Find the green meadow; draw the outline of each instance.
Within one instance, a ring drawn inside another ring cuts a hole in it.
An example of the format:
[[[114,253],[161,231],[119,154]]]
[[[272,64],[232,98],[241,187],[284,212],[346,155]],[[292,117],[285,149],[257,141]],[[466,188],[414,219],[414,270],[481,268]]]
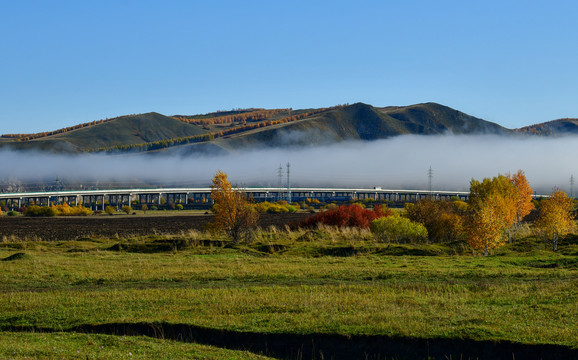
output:
[[[273,229],[259,232],[251,244],[235,245],[213,235],[196,232],[125,239],[87,239],[67,242],[27,242],[12,238],[0,243],[0,320],[0,358],[141,358],[264,359],[259,353],[162,338],[91,333],[84,330],[108,324],[176,324],[232,333],[307,335],[380,336],[409,339],[447,339],[558,345],[578,351],[578,241],[567,238],[556,253],[546,250],[543,244],[530,237],[505,246],[488,257],[476,255],[462,245],[436,245],[384,244],[372,240],[369,233],[361,230],[320,229],[287,232]]]

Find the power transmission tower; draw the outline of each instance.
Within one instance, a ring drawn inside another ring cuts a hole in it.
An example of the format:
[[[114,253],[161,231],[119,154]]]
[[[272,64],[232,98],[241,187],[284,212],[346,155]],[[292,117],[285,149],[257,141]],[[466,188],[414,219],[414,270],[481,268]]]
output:
[[[291,203],[291,195],[290,170],[290,163],[287,163],[287,199],[288,203]]]
[[[53,188],[56,191],[62,191],[64,187],[62,182],[60,178],[58,176],[55,180],[55,184]]]
[[[573,175],[573,173],[570,178],[570,193],[572,198],[574,198],[575,197],[574,190],[575,179]]]
[[[428,172],[427,171],[428,181],[428,186],[429,196],[431,199],[432,195],[432,187],[433,175],[433,171],[430,165]]]
[[[282,200],[282,193],[281,189],[282,187],[283,173],[283,169],[281,164],[280,163],[278,170],[278,189],[277,199],[278,201]]]

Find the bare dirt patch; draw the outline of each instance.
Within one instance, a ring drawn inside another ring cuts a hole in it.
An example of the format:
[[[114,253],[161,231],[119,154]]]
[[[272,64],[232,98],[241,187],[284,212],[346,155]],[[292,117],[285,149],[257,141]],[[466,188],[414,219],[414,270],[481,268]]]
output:
[[[156,234],[176,234],[182,231],[195,230],[202,230],[206,224],[212,220],[212,215],[168,216],[110,216],[68,217],[38,218],[16,217],[0,217],[0,237],[16,237],[22,239],[35,239],[47,241],[54,241],[75,240],[88,237],[102,237],[107,238],[137,236]],[[262,214],[258,225],[264,228],[274,225],[281,228],[292,223],[300,220],[309,215],[305,213],[296,213],[292,214]]]

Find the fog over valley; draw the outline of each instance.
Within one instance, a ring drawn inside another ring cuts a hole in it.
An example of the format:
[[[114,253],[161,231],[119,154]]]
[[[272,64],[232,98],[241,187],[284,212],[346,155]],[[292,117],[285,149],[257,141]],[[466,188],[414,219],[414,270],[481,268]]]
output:
[[[433,190],[468,190],[471,178],[480,179],[523,169],[536,193],[549,193],[555,185],[568,192],[570,175],[578,173],[578,165],[575,159],[578,152],[578,139],[574,137],[559,138],[490,136],[429,136],[407,135],[384,140],[358,142],[352,141],[314,147],[264,148],[216,156],[202,155],[186,155],[161,156],[137,154],[125,155],[59,155],[34,152],[0,151],[1,176],[2,184],[18,182],[29,184],[42,180],[48,185],[58,178],[65,184],[87,184],[104,183],[132,184],[140,186],[208,186],[213,175],[219,169],[227,173],[233,183],[242,186],[278,186],[278,166],[283,166],[283,186],[286,186],[286,164],[291,163],[290,178],[292,187],[379,187],[393,189],[428,189],[427,171],[431,165],[433,172]]]

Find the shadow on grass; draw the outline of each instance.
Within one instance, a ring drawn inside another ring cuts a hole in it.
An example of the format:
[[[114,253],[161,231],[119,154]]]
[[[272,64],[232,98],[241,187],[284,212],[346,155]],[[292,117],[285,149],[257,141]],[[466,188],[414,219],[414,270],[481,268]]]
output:
[[[282,359],[448,359],[509,359],[578,359],[578,350],[559,345],[533,345],[514,343],[506,341],[495,342],[464,339],[426,339],[380,336],[353,336],[322,334],[279,334],[229,331],[182,324],[152,323],[113,323],[97,325],[82,325],[63,331],[70,332],[107,334],[112,335],[143,336],[187,342],[191,342],[235,350],[242,350]],[[25,327],[8,327],[0,330],[5,331],[32,332],[56,332],[61,330]]]

